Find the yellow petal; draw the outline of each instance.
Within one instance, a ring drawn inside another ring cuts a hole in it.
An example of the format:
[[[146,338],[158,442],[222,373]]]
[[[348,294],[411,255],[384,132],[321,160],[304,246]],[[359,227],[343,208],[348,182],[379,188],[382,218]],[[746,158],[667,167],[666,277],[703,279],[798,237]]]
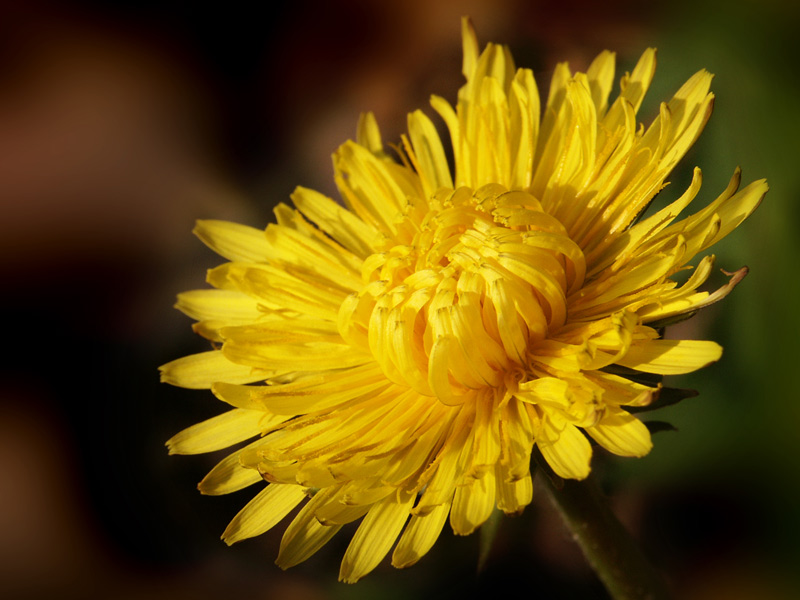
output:
[[[345,142],[334,155],[335,179],[343,198],[348,206],[352,210],[363,220],[383,233],[395,235],[397,231],[395,221],[407,204],[406,195],[397,179],[393,177],[388,167],[366,149],[352,142]]]
[[[232,261],[251,262],[255,263],[262,262],[274,257],[275,253],[266,239],[264,231],[240,224],[216,220],[198,220],[194,232],[205,244],[220,255]]]
[[[533,487],[532,477],[529,472],[522,478],[509,481],[504,478],[505,472],[499,464],[498,467],[496,481],[496,487],[497,507],[505,513],[510,515],[520,513],[522,509],[532,501]]]
[[[603,447],[613,453],[621,456],[640,457],[646,455],[652,448],[651,436],[646,426],[635,417],[623,410],[607,407],[607,412],[597,425],[586,428],[587,433]]]
[[[311,189],[298,187],[291,196],[294,204],[302,213],[342,245],[359,257],[364,258],[372,254],[383,237],[380,233],[353,214],[329,198]]]
[[[632,345],[625,356],[617,361],[620,365],[644,372],[667,375],[688,373],[702,368],[718,360],[722,353],[722,347],[717,343],[710,341],[686,340],[650,340]]]
[[[693,172],[693,178],[690,185],[680,198],[651,216],[634,225],[603,251],[604,258],[598,259],[588,276],[592,276],[606,268],[614,262],[621,264],[630,259],[639,256],[644,251],[649,250],[645,244],[654,238],[663,237],[658,235],[664,228],[668,226],[695,197],[699,191],[702,181],[702,174],[699,168],[695,168]]]
[[[648,258],[640,264],[632,268],[623,270],[597,284],[585,286],[580,292],[581,297],[570,304],[575,312],[582,311],[590,311],[595,307],[600,307],[605,303],[610,303],[615,306],[614,301],[626,295],[634,293],[658,282],[666,276],[674,267],[676,260],[674,254],[658,254]],[[610,307],[603,311],[609,311]]]
[[[493,468],[499,459],[501,451],[499,424],[500,411],[495,407],[490,394],[484,394],[484,397],[478,397],[478,404],[476,408],[476,416],[473,425],[473,443],[471,461],[472,474],[480,474],[489,468]]]
[[[457,344],[456,340],[451,336],[444,335],[436,339],[429,354],[428,383],[439,401],[443,402],[449,405],[459,403],[458,398],[454,397],[449,375],[449,357],[451,352],[451,348]]]
[[[360,271],[363,259],[351,252],[339,243],[306,221],[300,212],[280,204],[275,210],[279,225],[268,225],[265,235],[279,257],[281,268],[269,272],[276,274],[281,273],[285,277],[290,277],[316,285],[353,291],[361,289]]]
[[[325,526],[336,525],[345,525],[363,517],[369,511],[370,505],[351,505],[343,504],[340,500],[336,499],[319,508],[315,514],[315,516],[320,523]],[[388,491],[384,489],[381,493],[385,496]]]
[[[300,511],[286,530],[282,538],[278,557],[275,562],[282,569],[287,569],[306,560],[317,551],[339,531],[341,525],[333,525],[327,526],[321,525],[314,515],[318,507],[327,501],[336,490],[335,487],[327,490],[323,490],[314,495]]]
[[[469,18],[465,16],[461,21],[462,43],[463,58],[462,65],[462,73],[467,79],[471,78],[478,60],[479,50],[477,39],[473,24]]]
[[[654,76],[656,67],[656,49],[650,47],[642,54],[632,73],[624,75],[620,82],[621,93],[605,120],[604,125],[613,130],[618,123],[622,112],[622,105],[627,103],[633,107],[633,111],[637,112]]]
[[[592,452],[589,442],[583,434],[574,426],[567,423],[556,441],[549,443],[536,442],[545,459],[555,473],[561,477],[571,479],[584,479],[590,473],[590,463]]]
[[[511,481],[516,481],[528,475],[530,470],[530,457],[534,439],[533,426],[526,408],[518,398],[512,397],[503,408],[503,413],[500,424],[500,432],[502,448],[501,463],[504,470],[501,479]]]
[[[185,314],[199,321],[210,319],[224,321],[229,324],[252,322],[262,316],[263,312],[259,311],[257,302],[248,296],[237,291],[227,290],[204,289],[185,292],[178,294],[176,307]]]
[[[376,395],[380,389],[389,385],[375,365],[368,364],[360,367],[316,373],[300,378],[290,383],[265,386],[249,386],[238,388],[231,386],[219,385],[214,388],[226,402],[245,408],[261,408],[280,415],[295,415],[315,411],[328,410],[339,404],[369,393]],[[247,393],[238,403],[235,396]]]
[[[586,73],[590,88],[592,100],[596,109],[598,116],[602,117],[606,111],[608,99],[613,83],[615,67],[615,54],[606,50],[600,53],[594,60],[588,68]]]
[[[225,357],[221,351],[215,350],[182,357],[160,367],[162,382],[181,387],[193,389],[210,389],[215,382],[220,381],[243,384],[263,380],[270,376],[275,371],[267,371],[233,363]]]
[[[729,198],[723,196],[699,212],[675,224],[664,233],[670,233],[679,228],[686,237],[688,249],[685,260],[690,260],[697,253],[711,246],[727,235],[751,215],[763,199],[769,188],[766,180],[759,180],[750,184]]]
[[[383,146],[380,132],[374,113],[367,112],[360,115],[357,127],[357,134],[356,139],[358,144],[362,145],[376,155],[383,155]]]
[[[418,171],[422,184],[427,196],[431,196],[441,187],[452,188],[453,184],[451,174],[440,138],[431,120],[422,111],[418,110],[408,115],[408,124],[409,134]]]
[[[520,391],[516,396],[520,401],[536,404],[550,404],[555,407],[566,408],[569,402],[568,397],[569,384],[564,379],[553,377],[539,377],[519,384]]]
[[[203,479],[198,485],[199,492],[206,495],[223,495],[242,489],[262,480],[262,476],[256,469],[243,466],[240,461],[241,450],[237,450],[218,463]],[[254,448],[264,440],[258,440],[247,447]]]
[[[551,79],[546,106],[543,116],[536,154],[541,157],[542,161],[537,167],[534,182],[531,187],[531,194],[541,198],[545,183],[553,172],[552,168],[557,157],[556,152],[552,151],[546,151],[547,148],[552,149],[558,144],[566,110],[566,86],[573,76],[567,64],[563,62],[556,65]]]
[[[427,514],[433,507],[451,503],[456,485],[461,479],[466,469],[465,465],[471,446],[467,445],[470,433],[469,428],[471,419],[465,416],[466,411],[459,411],[448,437],[434,462],[427,468],[434,472],[423,492],[419,502],[414,509],[414,514]]]
[[[401,491],[399,499],[396,494],[391,494],[385,499],[373,506],[358,528],[345,553],[340,569],[339,580],[348,583],[353,583],[374,569],[389,551],[407,520],[415,497],[415,494],[403,494]]]
[[[303,487],[297,485],[269,484],[247,504],[232,520],[222,535],[222,539],[229,545],[245,539],[262,534],[278,523],[306,497]]]
[[[713,292],[692,292],[708,278],[714,257],[711,255],[703,258],[691,278],[680,288],[673,293],[665,296],[648,305],[646,304],[635,312],[641,317],[642,322],[659,321],[699,310],[719,301],[729,294],[733,289],[748,274],[748,268],[744,267],[732,273],[725,272],[730,278],[728,282]]]
[[[489,518],[495,506],[495,496],[496,490],[494,470],[489,470],[477,479],[471,479],[467,483],[456,488],[450,515],[450,523],[455,535],[469,535]]]
[[[261,434],[260,420],[264,412],[241,409],[235,409],[194,425],[180,432],[166,442],[170,454],[196,454],[215,451],[232,445]]]
[[[435,507],[429,512],[424,515],[414,515],[405,529],[392,555],[392,565],[397,568],[404,568],[412,565],[419,561],[430,549],[438,538],[445,523],[450,510],[450,504],[446,503]]]
[[[232,362],[269,371],[321,371],[359,366],[370,362],[371,358],[367,353],[355,351],[349,345],[326,341],[314,341],[310,338],[304,339],[302,335],[291,336],[284,342],[270,331],[263,329],[259,332],[253,331],[253,337],[263,333],[264,339],[251,338],[249,332],[233,332],[231,328],[224,328],[222,336],[228,339],[222,349],[222,353]]]
[[[510,123],[509,132],[511,145],[510,156],[512,167],[509,179],[511,189],[525,189],[530,186],[535,158],[535,152],[538,139],[540,119],[540,100],[532,71],[528,69],[519,69],[512,83],[509,95]]]

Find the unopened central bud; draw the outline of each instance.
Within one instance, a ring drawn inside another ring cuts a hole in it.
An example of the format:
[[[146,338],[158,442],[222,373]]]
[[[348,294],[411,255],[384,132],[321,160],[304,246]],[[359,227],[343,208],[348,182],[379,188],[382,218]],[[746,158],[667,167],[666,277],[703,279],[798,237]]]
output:
[[[424,206],[415,206],[404,218],[394,245],[364,261],[364,279],[369,282],[362,293],[341,307],[340,330],[354,340],[359,332],[389,379],[450,404],[460,404],[471,390],[504,387],[509,375],[529,367],[529,350],[565,323],[567,314],[566,295],[582,284],[586,266],[580,248],[568,237],[562,223],[542,211],[536,198],[522,191],[508,191],[494,184],[475,191],[470,189],[442,190]]]

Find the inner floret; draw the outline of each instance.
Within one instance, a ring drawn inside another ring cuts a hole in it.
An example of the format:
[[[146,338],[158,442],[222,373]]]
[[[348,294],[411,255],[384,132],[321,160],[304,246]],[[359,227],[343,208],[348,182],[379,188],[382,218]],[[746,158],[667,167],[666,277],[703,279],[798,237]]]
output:
[[[388,379],[449,404],[461,404],[471,391],[487,388],[506,389],[531,369],[531,350],[566,324],[568,295],[582,285],[586,271],[583,253],[558,220],[542,211],[539,201],[523,191],[509,191],[496,184],[474,190],[465,187],[439,191],[430,200],[413,203],[397,225],[398,233],[390,246],[366,259],[362,274],[366,285],[362,292],[353,295],[340,307],[339,330],[347,341],[369,348]]]

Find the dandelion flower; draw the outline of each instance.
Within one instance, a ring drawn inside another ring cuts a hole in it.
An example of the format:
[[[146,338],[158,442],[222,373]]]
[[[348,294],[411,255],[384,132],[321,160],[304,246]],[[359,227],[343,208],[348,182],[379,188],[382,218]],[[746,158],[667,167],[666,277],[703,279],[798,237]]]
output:
[[[183,387],[209,389],[232,410],[180,432],[167,443],[172,453],[206,453],[250,441],[222,460],[198,485],[203,493],[217,496],[260,483],[258,494],[235,516],[222,537],[229,544],[265,532],[301,505],[283,535],[277,562],[284,569],[307,559],[348,523],[361,520],[342,560],[340,579],[352,583],[375,568],[393,547],[392,565],[409,567],[429,551],[447,521],[457,535],[471,534],[498,508],[508,514],[520,512],[532,499],[531,453],[535,445],[557,476],[581,480],[589,474],[593,442],[615,455],[641,457],[652,448],[649,430],[627,409],[648,405],[660,389],[630,375],[690,373],[720,358],[721,348],[715,342],[661,339],[658,324],[693,312],[725,296],[745,273],[741,269],[717,292],[699,291],[712,271],[713,256],[702,257],[682,284],[672,277],[751,214],[768,188],[763,180],[739,190],[739,171],[721,196],[693,215],[675,220],[701,188],[699,168],[684,195],[646,219],[639,219],[671,171],[699,135],[712,111],[711,74],[701,70],[685,83],[646,129],[635,117],[655,70],[655,50],[647,50],[620,82],[620,95],[609,105],[615,55],[603,51],[582,74],[557,65],[543,110],[532,71],[516,68],[507,47],[490,44],[481,52],[469,21],[462,22],[465,83],[454,107],[435,95],[430,102],[450,132],[454,167],[431,119],[419,110],[412,113],[396,159],[386,151],[373,115],[362,116],[356,141],[345,142],[334,154],[335,178],[344,206],[310,189],[298,188],[265,231],[221,221],[199,221],[195,234],[228,262],[208,272],[211,289],[181,293],[176,307],[197,321],[195,331],[212,341],[214,349],[163,365],[163,380]]]

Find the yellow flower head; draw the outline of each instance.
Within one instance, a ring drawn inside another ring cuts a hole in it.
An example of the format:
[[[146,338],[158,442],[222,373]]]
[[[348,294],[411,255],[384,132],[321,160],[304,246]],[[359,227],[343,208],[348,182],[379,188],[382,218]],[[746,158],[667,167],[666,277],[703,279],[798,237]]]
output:
[[[455,533],[466,536],[486,521],[495,507],[514,514],[532,501],[531,455],[534,445],[560,477],[580,479],[588,476],[592,449],[588,438],[618,456],[642,456],[652,448],[649,432],[625,407],[646,406],[659,391],[623,375],[632,373],[677,374],[694,371],[720,358],[721,348],[711,341],[663,340],[651,325],[694,312],[724,296],[744,274],[743,269],[716,293],[697,291],[712,271],[713,255],[702,258],[683,285],[670,278],[750,215],[768,188],[763,180],[738,190],[739,172],[719,198],[692,216],[674,220],[700,190],[700,170],[683,196],[647,219],[636,222],[698,135],[712,112],[711,75],[701,70],[684,84],[647,129],[636,124],[636,113],[655,71],[655,51],[647,49],[631,73],[621,77],[619,95],[609,107],[615,55],[603,51],[584,73],[571,73],[566,63],[556,67],[543,112],[531,70],[516,69],[507,47],[489,44],[481,53],[469,21],[463,21],[464,84],[455,107],[437,96],[430,102],[450,131],[455,170],[431,120],[419,110],[410,115],[398,162],[385,152],[373,115],[362,117],[356,142],[348,141],[334,154],[335,176],[345,207],[313,190],[298,188],[292,197],[295,209],[281,204],[266,231],[213,220],[198,223],[196,234],[229,262],[208,272],[213,289],[181,293],[177,307],[198,321],[196,331],[213,342],[216,349],[177,360],[162,367],[164,381],[184,387],[208,389],[234,409],[179,433],[168,442],[171,453],[204,453],[256,438],[220,462],[199,485],[203,494],[223,494],[269,481],[231,522],[223,536],[228,544],[265,532],[302,503],[283,538],[277,562],[283,569],[308,559],[346,523],[362,519],[342,561],[340,579],[354,582],[374,568],[396,543],[391,564],[401,568],[415,563],[431,548],[448,518]]]

